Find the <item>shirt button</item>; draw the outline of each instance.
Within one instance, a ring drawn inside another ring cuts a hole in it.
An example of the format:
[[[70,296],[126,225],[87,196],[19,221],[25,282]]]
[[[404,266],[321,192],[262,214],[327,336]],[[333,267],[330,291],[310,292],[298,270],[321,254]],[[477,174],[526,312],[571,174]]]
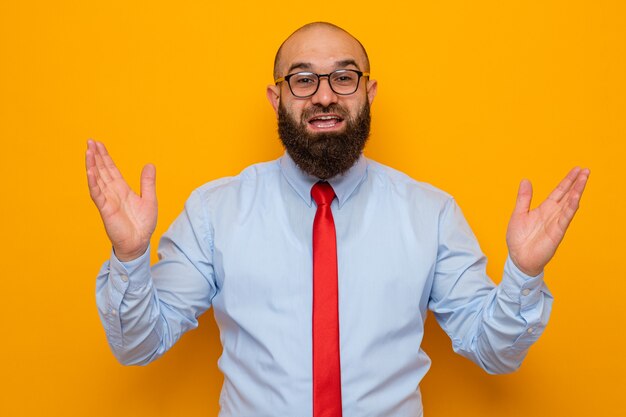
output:
[[[523,292],[521,292],[523,296],[528,296],[530,294],[531,290],[527,288],[523,290],[521,291]]]
[[[527,329],[527,333],[530,334],[534,333],[535,329],[532,327],[531,327]]]
[[[117,310],[113,309],[111,311],[111,315],[116,316],[117,314]]]
[[[128,280],[128,276],[124,274],[120,276],[120,277],[123,282],[127,282]]]

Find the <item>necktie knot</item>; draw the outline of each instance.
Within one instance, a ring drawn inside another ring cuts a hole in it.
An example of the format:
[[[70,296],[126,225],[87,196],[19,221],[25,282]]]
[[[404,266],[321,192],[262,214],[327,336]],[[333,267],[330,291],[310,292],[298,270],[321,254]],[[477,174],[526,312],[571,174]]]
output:
[[[311,195],[314,200],[318,206],[323,205],[330,205],[335,197],[335,193],[331,185],[327,182],[318,182],[312,187],[311,191]]]

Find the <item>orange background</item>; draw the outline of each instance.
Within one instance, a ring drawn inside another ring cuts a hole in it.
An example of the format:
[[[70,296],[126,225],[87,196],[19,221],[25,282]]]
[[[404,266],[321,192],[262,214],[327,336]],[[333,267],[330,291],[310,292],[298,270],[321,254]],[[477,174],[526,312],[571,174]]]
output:
[[[391,1],[326,2],[92,1],[1,1],[0,6],[0,218],[2,260],[0,285],[1,357],[0,416],[216,416],[222,378],[215,364],[221,349],[211,312],[202,317],[199,329],[186,335],[165,357],[146,367],[122,367],[109,351],[94,305],[95,276],[110,247],[87,191],[83,161],[87,138],[105,141],[129,181],[136,187],[143,163],[155,163],[160,204],[158,237],[180,211],[191,190],[207,181],[235,173],[252,163],[281,155],[273,113],[263,93],[271,79],[273,56],[281,41],[297,27],[312,20],[329,20],[351,31],[367,46],[380,90],[373,107],[373,133],[365,154],[454,194],[490,259],[489,272],[498,282],[506,253],[504,235],[520,178],[532,179],[537,200],[543,199],[572,165],[590,166],[592,175],[580,212],[545,277],[556,298],[551,323],[517,374],[490,377],[470,362],[453,354],[448,339],[430,318],[424,348],[435,361],[422,386],[426,416],[625,416],[626,376],[624,314],[626,240],[624,182],[626,123],[626,5],[622,0],[572,1],[468,1],[420,2],[412,6]]]

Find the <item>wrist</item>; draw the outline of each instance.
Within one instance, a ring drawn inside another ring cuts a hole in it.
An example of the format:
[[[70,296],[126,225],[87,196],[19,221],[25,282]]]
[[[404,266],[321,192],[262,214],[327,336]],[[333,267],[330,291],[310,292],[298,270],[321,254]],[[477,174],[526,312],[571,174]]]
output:
[[[535,277],[542,273],[543,271],[543,267],[541,268],[536,267],[532,268],[533,267],[524,266],[517,262],[513,256],[510,256],[512,262],[517,269],[524,274],[531,277]]]
[[[113,247],[113,251],[115,256],[119,261],[124,262],[129,262],[134,260],[142,256],[147,250],[148,245],[137,250],[131,251],[125,251],[119,250]]]

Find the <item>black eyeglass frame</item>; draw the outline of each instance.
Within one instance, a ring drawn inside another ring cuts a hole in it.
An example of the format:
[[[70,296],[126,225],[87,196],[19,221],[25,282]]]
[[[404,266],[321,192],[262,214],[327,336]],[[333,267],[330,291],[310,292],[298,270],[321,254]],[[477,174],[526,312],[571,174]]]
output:
[[[331,89],[335,94],[344,96],[353,94],[357,91],[360,84],[360,79],[363,77],[369,77],[370,73],[352,69],[340,69],[326,74],[319,74],[307,71],[303,71],[286,75],[275,80],[275,84],[278,84],[279,82],[286,81],[292,95],[298,98],[307,98],[315,95],[318,90],[321,83],[321,78],[324,77],[328,78],[329,85]],[[295,94],[292,88],[290,83],[290,79],[296,75],[307,75],[316,76],[318,81],[315,90],[310,94],[303,96]],[[356,73],[358,76],[357,82],[354,91],[347,93],[342,93],[338,92],[334,89],[330,77],[334,74],[341,73],[345,73],[348,72]]]

